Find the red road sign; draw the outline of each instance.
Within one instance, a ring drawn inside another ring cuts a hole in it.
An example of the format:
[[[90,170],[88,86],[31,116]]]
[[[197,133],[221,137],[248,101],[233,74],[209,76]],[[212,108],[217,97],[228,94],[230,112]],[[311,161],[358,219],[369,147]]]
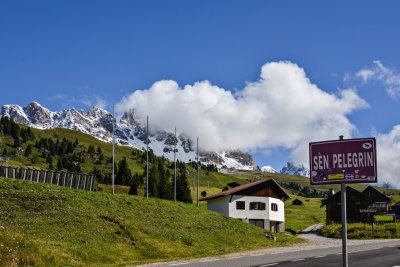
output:
[[[377,183],[376,142],[375,138],[363,138],[361,139],[333,140],[331,141],[315,142],[309,143],[310,177],[310,181],[312,185],[345,183]]]

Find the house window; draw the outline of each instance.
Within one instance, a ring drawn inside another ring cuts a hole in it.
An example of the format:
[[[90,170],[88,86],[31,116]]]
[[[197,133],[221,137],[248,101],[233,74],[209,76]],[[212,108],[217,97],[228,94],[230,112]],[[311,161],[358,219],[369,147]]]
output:
[[[245,201],[236,201],[236,209],[239,210],[245,210]]]
[[[261,202],[250,202],[250,210],[265,210],[266,208],[266,204]]]
[[[271,206],[271,210],[274,211],[278,211],[278,205],[276,203],[272,203]]]

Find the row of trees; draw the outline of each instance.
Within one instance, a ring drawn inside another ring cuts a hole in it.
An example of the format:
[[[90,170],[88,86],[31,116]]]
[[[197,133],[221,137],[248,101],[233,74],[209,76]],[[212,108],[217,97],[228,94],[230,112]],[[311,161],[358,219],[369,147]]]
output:
[[[149,196],[169,200],[173,200],[174,196],[173,171],[170,166],[166,166],[167,161],[161,157],[156,157],[154,163],[149,168],[149,178],[148,183]],[[133,176],[126,159],[124,158],[114,166],[115,172],[115,179],[114,183],[118,185],[127,185],[131,187],[129,193],[137,195],[138,188],[146,188],[147,166],[142,174],[136,173]],[[188,203],[192,203],[192,200],[190,192],[190,188],[187,177],[187,171],[184,163],[177,161],[177,178],[176,182],[177,200]],[[99,183],[111,184],[111,174],[103,175],[98,168],[94,167],[92,173],[96,175],[96,178]]]
[[[111,183],[111,173],[102,174],[100,166],[104,163],[107,165],[112,162],[112,158],[107,157],[106,162],[100,146],[90,145],[83,150],[77,151],[79,140],[71,141],[65,138],[61,139],[39,137],[41,138],[35,140],[35,136],[31,128],[20,127],[18,124],[6,117],[0,118],[0,133],[14,137],[14,147],[22,151],[22,144],[28,141],[33,141],[26,145],[24,153],[25,157],[30,157],[31,162],[34,164],[45,161],[48,165],[49,169],[66,170],[73,172],[81,172],[81,164],[88,160],[93,159],[95,164],[93,171],[96,176],[99,183]],[[151,149],[148,154],[150,163],[148,186],[150,196],[163,199],[173,200],[174,196],[174,190],[173,175],[174,163],[171,164],[165,157],[157,157]],[[146,188],[146,165],[145,170],[142,174],[136,172],[133,176],[125,157],[122,160],[115,164],[115,184],[130,186],[130,194],[137,194],[138,188]],[[184,202],[191,203],[192,201],[190,188],[187,176],[188,171],[185,163],[178,160],[176,165],[177,169],[177,178],[176,182],[177,200]],[[133,151],[132,156],[142,163],[146,163],[146,154],[139,151]],[[207,170],[213,171],[213,167],[206,166]],[[4,148],[3,155],[8,154],[8,151]]]
[[[280,185],[285,188],[294,191],[296,191],[299,196],[308,197],[318,198],[322,198],[327,197],[327,192],[318,191],[308,186],[306,186],[302,187],[300,184],[293,182],[288,183],[282,182],[280,182]]]
[[[22,143],[24,143],[28,141],[29,140],[34,140],[35,138],[34,134],[29,126],[27,129],[21,129],[18,124],[11,120],[7,117],[1,117],[0,120],[0,130],[4,135],[8,135],[12,137],[13,137],[14,141],[13,147],[16,148],[20,147]]]

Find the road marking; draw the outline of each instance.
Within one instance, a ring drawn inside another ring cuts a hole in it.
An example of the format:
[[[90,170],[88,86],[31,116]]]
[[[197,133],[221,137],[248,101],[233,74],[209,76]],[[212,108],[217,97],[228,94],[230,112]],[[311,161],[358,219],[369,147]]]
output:
[[[262,265],[259,267],[263,267],[276,265],[279,263],[271,263],[269,264]]]
[[[323,255],[314,257],[315,258],[319,258],[326,257],[326,255]]]
[[[244,257],[245,256],[236,256],[238,257],[233,257],[227,259],[236,259]]]
[[[263,256],[261,255],[249,255],[253,257],[258,256]]]
[[[306,259],[293,259],[295,260],[290,260],[293,262],[302,261]]]
[[[181,262],[183,263],[178,263],[170,264],[170,266],[181,265],[188,264],[191,262]]]
[[[220,259],[209,259],[200,261],[198,262],[206,262],[217,261]]]

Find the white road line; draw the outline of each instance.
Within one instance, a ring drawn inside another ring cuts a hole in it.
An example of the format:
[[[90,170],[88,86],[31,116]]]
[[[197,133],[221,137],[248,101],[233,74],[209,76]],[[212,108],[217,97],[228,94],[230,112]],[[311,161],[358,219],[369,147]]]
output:
[[[326,255],[323,255],[314,257],[315,258],[319,258],[326,257]]]
[[[293,262],[302,261],[306,259],[293,259],[295,260],[290,260]]]
[[[198,262],[206,262],[217,261],[220,259],[207,259],[209,260],[204,260]]]
[[[180,263],[169,264],[170,266],[183,265],[188,264],[191,262],[184,262]]]
[[[276,265],[279,263],[271,263],[269,264],[262,265],[259,267],[263,267]]]
[[[243,258],[245,256],[239,256],[235,257],[227,258],[228,259],[234,259]]]

